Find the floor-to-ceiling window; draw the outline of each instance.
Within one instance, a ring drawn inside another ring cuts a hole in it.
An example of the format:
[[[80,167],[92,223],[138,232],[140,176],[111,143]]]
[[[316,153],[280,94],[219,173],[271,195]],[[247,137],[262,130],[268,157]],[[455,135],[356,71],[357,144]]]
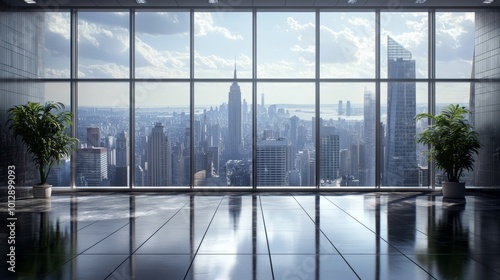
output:
[[[372,10],[354,11],[307,9],[284,10],[260,8],[221,10],[188,8],[172,10],[81,10],[42,13],[43,39],[32,42],[31,47],[43,47],[39,62],[25,63],[26,69],[36,67],[39,91],[44,95],[43,101],[59,101],[75,113],[75,135],[80,141],[73,160],[67,159],[54,170],[51,179],[56,186],[97,187],[213,187],[242,188],[289,187],[294,188],[387,187],[426,187],[440,184],[442,172],[429,166],[425,153],[428,147],[416,144],[415,135],[427,127],[427,121],[415,122],[415,115],[422,112],[438,112],[447,103],[457,103],[471,110],[470,120],[486,127],[491,117],[488,112],[498,104],[490,97],[498,84],[498,66],[493,23],[497,13],[436,10]],[[487,137],[487,150],[496,150],[495,130],[480,128]],[[464,177],[469,187],[481,180],[471,171]],[[498,164],[497,159],[482,155],[479,160],[482,167],[486,161]],[[5,55],[12,63],[20,59]],[[21,88],[35,84],[28,80]]]

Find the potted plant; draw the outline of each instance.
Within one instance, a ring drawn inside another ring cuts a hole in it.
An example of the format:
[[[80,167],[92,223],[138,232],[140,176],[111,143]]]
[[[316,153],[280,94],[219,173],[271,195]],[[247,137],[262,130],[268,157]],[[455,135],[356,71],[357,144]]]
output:
[[[46,198],[51,196],[51,185],[47,184],[47,179],[52,167],[55,163],[59,164],[64,157],[69,155],[76,144],[78,140],[69,136],[67,132],[68,127],[72,125],[72,113],[64,110],[64,105],[59,102],[47,102],[44,104],[33,102],[26,103],[28,104],[15,106],[8,110],[8,119],[7,123],[14,134],[15,139],[20,136],[22,141],[26,146],[27,152],[31,155],[40,176],[40,182],[33,187],[33,196],[36,198]]]
[[[459,181],[465,170],[472,171],[474,163],[474,157],[481,145],[478,139],[478,134],[473,129],[472,125],[468,122],[466,117],[470,112],[457,104],[448,104],[440,113],[436,115],[426,113],[418,114],[416,118],[418,120],[425,118],[432,120],[432,123],[422,132],[417,137],[417,142],[423,144],[430,145],[428,153],[429,159],[438,169],[442,169],[447,175],[447,182],[443,182],[442,190],[444,197],[455,198],[465,198],[465,183]]]

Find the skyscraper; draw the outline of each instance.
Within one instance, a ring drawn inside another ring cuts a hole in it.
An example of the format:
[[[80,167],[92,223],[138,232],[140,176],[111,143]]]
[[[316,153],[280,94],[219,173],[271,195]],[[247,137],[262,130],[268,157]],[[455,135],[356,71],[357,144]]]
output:
[[[475,170],[474,185],[479,186],[498,186],[500,179],[500,127],[497,122],[500,118],[500,83],[485,82],[472,84],[471,103],[470,107],[473,112],[473,123],[476,131],[478,132],[480,141],[483,146],[479,151],[475,164]],[[500,61],[500,50],[497,43],[500,39],[500,14],[497,12],[475,12],[475,47],[473,65],[473,78],[480,79],[500,79],[500,67],[497,66]]]
[[[257,146],[257,154],[256,158],[257,172],[257,186],[288,186],[287,166],[291,163],[286,162],[289,160],[290,147],[287,140],[280,138],[281,139],[266,140],[260,141]]]
[[[415,120],[416,112],[416,85],[414,81],[410,82],[398,82],[388,82],[387,105],[387,125],[385,169],[384,179],[384,185],[391,186],[418,186],[418,172],[415,137],[416,131],[416,124]],[[411,53],[401,45],[390,37],[388,37],[388,79],[415,79],[415,61],[412,57]]]
[[[150,186],[167,186],[172,184],[172,175],[171,152],[171,148],[170,143],[164,132],[164,128],[163,123],[157,122],[148,139],[147,171],[148,181]]]
[[[129,150],[128,137],[127,132],[123,131],[118,134],[116,141],[116,164],[115,179],[114,186],[127,186],[129,181]]]
[[[5,185],[7,181],[7,166],[12,165],[16,167],[16,185],[33,185],[38,182],[37,170],[19,137],[15,139],[6,124],[7,118],[7,110],[14,105],[24,104],[30,101],[44,103],[44,83],[32,82],[28,80],[43,78],[44,36],[44,27],[45,13],[35,12],[2,12],[0,18],[0,74],[0,122],[0,171],[0,182]]]
[[[302,147],[298,147],[297,143],[298,137],[298,128],[300,119],[295,115],[290,118],[290,129],[289,138],[291,143],[296,150],[297,150]]]
[[[320,179],[325,180],[334,180],[339,178],[340,164],[340,155],[339,157],[340,149],[340,142],[339,135],[328,133],[320,135]]]
[[[88,147],[86,148],[81,148],[77,149],[76,170],[78,181],[77,185],[82,186],[105,186],[109,185],[108,178],[107,155],[107,149],[103,147]]]
[[[240,87],[237,82],[236,66],[235,64],[234,75],[234,79],[232,84],[230,88],[228,99],[229,99],[228,106],[228,140],[226,145],[228,154],[228,159],[240,159],[241,157],[239,150],[242,146],[242,124],[241,101],[241,92]]]
[[[100,133],[100,129],[97,127],[87,127],[87,147],[100,147],[101,145]]]
[[[363,176],[359,175],[360,185],[363,186],[375,186],[375,134],[375,100],[374,95],[372,92],[365,90],[364,95],[364,104],[363,110],[364,114],[363,137],[364,146],[363,148],[364,154],[363,161],[360,165],[361,173],[362,171]]]

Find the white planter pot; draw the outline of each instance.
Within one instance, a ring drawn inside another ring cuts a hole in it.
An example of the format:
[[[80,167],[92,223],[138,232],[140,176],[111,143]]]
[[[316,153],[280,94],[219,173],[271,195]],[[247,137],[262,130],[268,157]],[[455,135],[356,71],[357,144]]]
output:
[[[465,183],[463,182],[442,182],[442,193],[444,197],[449,198],[465,198]]]
[[[50,198],[51,196],[52,189],[52,185],[44,184],[46,185],[37,185],[33,186],[33,197],[36,198]]]

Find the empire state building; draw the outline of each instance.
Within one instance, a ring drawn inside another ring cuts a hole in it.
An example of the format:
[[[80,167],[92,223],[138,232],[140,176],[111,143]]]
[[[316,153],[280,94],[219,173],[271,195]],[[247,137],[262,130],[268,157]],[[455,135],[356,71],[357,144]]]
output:
[[[228,159],[241,159],[242,156],[240,155],[239,151],[242,146],[242,125],[241,92],[240,87],[237,82],[236,66],[235,64],[234,75],[234,80],[231,86],[228,95],[228,140],[226,145],[227,149]]]

